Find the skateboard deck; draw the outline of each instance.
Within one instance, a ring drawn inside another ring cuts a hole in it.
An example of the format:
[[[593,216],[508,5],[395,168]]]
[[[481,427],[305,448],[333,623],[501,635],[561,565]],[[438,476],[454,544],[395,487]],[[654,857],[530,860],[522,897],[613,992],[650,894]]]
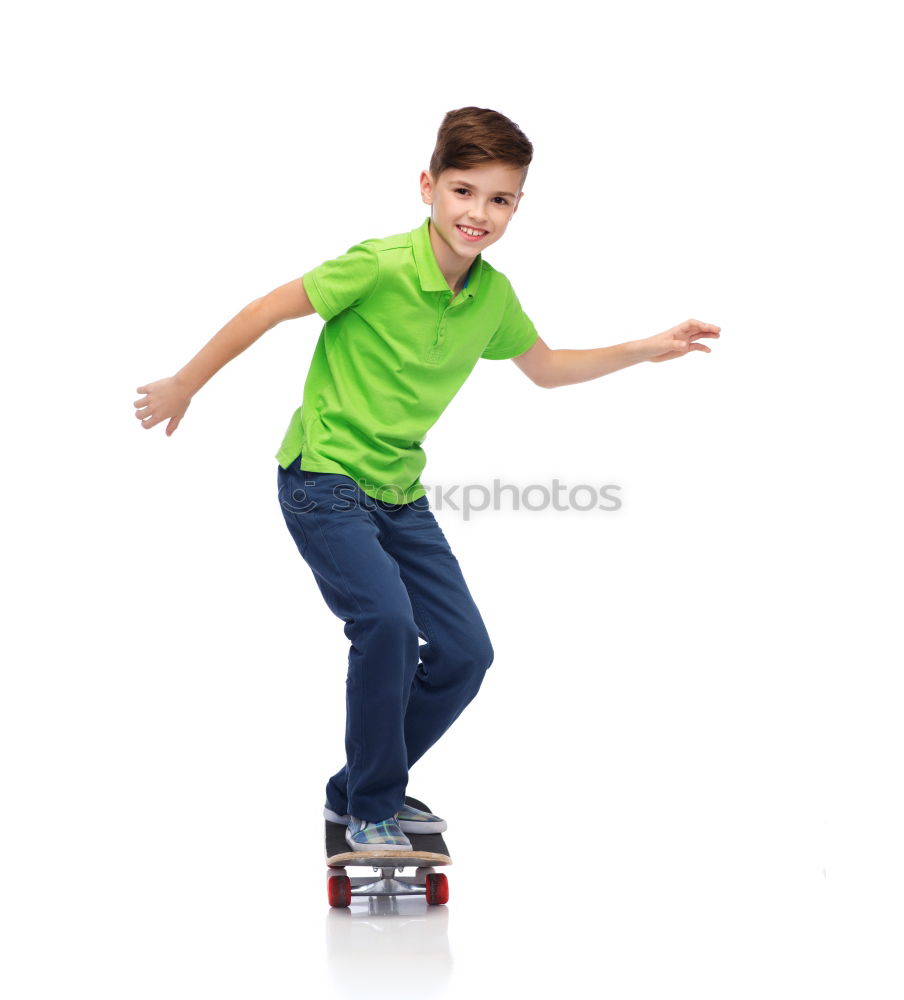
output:
[[[328,869],[328,893],[331,906],[348,906],[352,895],[425,895],[429,904],[445,903],[448,899],[448,888],[445,875],[433,872],[433,867],[453,864],[442,834],[406,834],[413,845],[410,851],[381,851],[377,848],[373,850],[357,851],[351,848],[345,838],[346,826],[325,820],[325,850]],[[382,870],[382,878],[348,878],[343,870],[347,867],[371,867],[375,870]],[[426,811],[431,811],[424,803],[406,795],[405,804]],[[413,878],[397,877],[395,873],[407,867],[417,867],[417,873]]]

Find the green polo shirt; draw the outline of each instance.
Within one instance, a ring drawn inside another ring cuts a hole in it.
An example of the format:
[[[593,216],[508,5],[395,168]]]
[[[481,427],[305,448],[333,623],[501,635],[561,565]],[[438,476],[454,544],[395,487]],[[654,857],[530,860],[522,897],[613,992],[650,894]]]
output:
[[[421,226],[407,233],[366,240],[304,274],[301,279],[310,301],[324,321],[303,389],[302,405],[293,414],[276,457],[285,469],[301,454],[301,469],[348,475],[371,497],[395,504],[409,503],[426,493],[419,477],[425,465],[424,438],[481,358],[497,360],[515,357],[530,349],[538,335],[507,278],[478,255],[469,270],[465,287],[454,296],[439,268],[429,239],[429,215]]]

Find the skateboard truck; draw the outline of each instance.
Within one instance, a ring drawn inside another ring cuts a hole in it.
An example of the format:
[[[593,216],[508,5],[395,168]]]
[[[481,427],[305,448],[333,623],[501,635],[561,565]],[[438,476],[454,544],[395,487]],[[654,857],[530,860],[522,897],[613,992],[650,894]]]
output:
[[[367,876],[350,878],[350,896],[425,896],[427,892],[427,876],[436,872],[432,867],[418,867],[414,876],[395,875],[403,871],[404,867],[381,867],[373,866],[373,871],[381,873],[379,879]],[[345,867],[336,866],[330,868],[330,878],[345,875]]]

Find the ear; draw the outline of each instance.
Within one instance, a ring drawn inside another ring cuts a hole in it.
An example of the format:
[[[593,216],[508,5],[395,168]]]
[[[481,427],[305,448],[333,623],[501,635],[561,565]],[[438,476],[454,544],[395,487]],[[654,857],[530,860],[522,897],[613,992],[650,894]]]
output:
[[[426,170],[422,170],[419,181],[421,190],[422,200],[425,204],[431,205],[433,198],[433,182],[430,173]]]

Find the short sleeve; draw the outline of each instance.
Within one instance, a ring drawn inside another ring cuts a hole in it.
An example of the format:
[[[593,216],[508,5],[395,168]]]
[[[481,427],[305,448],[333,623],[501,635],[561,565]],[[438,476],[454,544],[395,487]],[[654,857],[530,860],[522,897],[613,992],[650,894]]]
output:
[[[509,296],[501,323],[487,346],[481,355],[483,359],[498,360],[513,358],[523,353],[533,346],[538,337],[538,333],[533,323],[523,310],[511,284],[506,281],[509,286]]]
[[[344,255],[326,261],[304,274],[301,279],[309,299],[319,315],[327,321],[347,309],[364,301],[375,288],[379,272],[378,254],[368,242],[352,246]]]

